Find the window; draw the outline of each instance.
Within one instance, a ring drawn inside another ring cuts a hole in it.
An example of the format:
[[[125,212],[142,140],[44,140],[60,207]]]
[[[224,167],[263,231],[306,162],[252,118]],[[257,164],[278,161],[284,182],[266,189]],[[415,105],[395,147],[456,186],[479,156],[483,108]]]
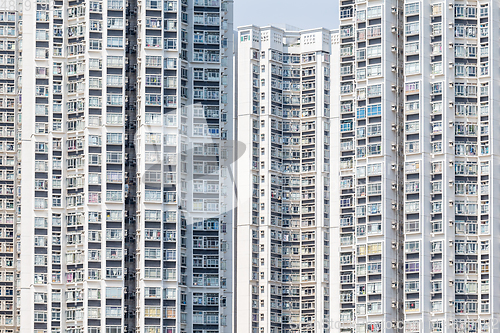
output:
[[[352,6],[349,6],[345,7],[341,7],[340,10],[340,17],[341,19],[353,17],[353,10]]]
[[[122,298],[123,294],[123,291],[121,287],[106,287],[106,298]]]
[[[366,108],[362,107],[363,108],[357,108],[357,113],[356,111],[357,117],[357,119],[364,119],[366,116]]]
[[[406,134],[411,134],[420,132],[419,131],[419,121],[413,121],[411,122],[406,122],[405,125],[405,130]]]
[[[410,15],[419,14],[419,2],[414,2],[412,3],[406,3],[405,6],[405,15]]]
[[[405,63],[405,74],[409,75],[416,74],[420,73],[420,62],[418,61],[414,61],[416,62],[409,62]],[[416,44],[417,46],[419,45],[417,44]]]
[[[376,104],[374,105],[368,105],[367,108],[367,115],[368,117],[373,116],[380,116],[381,114],[381,104]]]
[[[106,326],[106,330],[105,333],[122,333],[122,327],[120,326]]]
[[[92,50],[102,50],[102,41],[97,39],[89,39],[88,44],[89,42],[89,49]]]
[[[109,125],[119,125],[123,124],[123,115],[120,113],[110,113],[108,112],[106,116],[106,124]]]
[[[162,202],[162,191],[158,190],[146,190],[145,193],[145,201],[160,202]]]
[[[431,74],[437,75],[439,74],[443,74],[443,63],[441,62],[435,62],[431,64]]]
[[[122,279],[122,268],[106,268],[106,278],[113,279]]]
[[[409,241],[405,243],[405,253],[418,253],[419,251],[419,245],[420,245],[419,241]]]
[[[159,287],[145,287],[144,292],[144,296],[147,298],[160,298],[161,296],[161,288]]]
[[[383,253],[382,252],[382,243],[370,243],[372,244],[367,244],[367,251],[368,255],[379,254]]]
[[[47,303],[47,293],[37,292],[35,292],[34,295],[34,303]]]
[[[419,34],[419,22],[412,22],[410,23],[406,23],[405,26],[405,35],[410,35]]]
[[[377,65],[373,65],[367,66],[366,73],[368,78],[381,76],[382,73],[381,64],[375,64]]]
[[[357,69],[356,70],[356,76],[357,80],[362,80],[366,79],[366,68],[359,68]]]
[[[169,38],[167,39],[165,39],[165,49],[170,50],[176,50],[177,48],[177,39]],[[147,36],[146,39],[148,38]]]
[[[372,7],[368,7],[367,12],[367,19],[371,19],[381,17],[382,11],[382,6],[376,6]]]
[[[124,193],[120,190],[107,190],[106,193],[106,201],[113,201],[118,202],[122,201],[122,193]]]
[[[368,46],[366,50],[366,54],[367,58],[380,57],[382,53],[382,50],[381,45],[371,45],[373,46]]]
[[[123,142],[123,134],[121,133],[107,133],[106,136],[106,143],[109,144],[122,144]]]
[[[372,85],[368,86],[367,90],[367,94],[366,94],[368,98],[381,96],[382,88],[381,84],[377,84],[379,85]]]
[[[118,318],[122,317],[122,310],[121,306],[106,306],[106,317],[113,318]]]
[[[116,86],[120,87],[123,86],[123,75],[109,74],[107,76],[107,86]]]
[[[418,81],[416,82],[409,82],[405,84],[405,93],[408,94],[414,94],[419,92],[419,83]]]
[[[101,308],[91,307],[89,307],[88,310],[88,318],[95,319],[100,319],[101,317]]]
[[[408,154],[419,153],[420,149],[419,141],[410,141],[405,143],[405,152]]]
[[[161,86],[162,82],[162,75],[152,74],[146,74],[145,80],[147,86]],[[175,77],[172,77],[175,83]],[[171,87],[172,85],[167,84],[167,86],[169,86]],[[174,86],[173,86],[174,88],[176,87]]]
[[[108,8],[108,9],[115,10],[119,10],[123,9],[123,1],[121,0],[107,0]]]
[[[107,94],[107,105],[122,106],[123,104],[123,95],[119,94]]]
[[[124,23],[123,18],[121,17],[108,17],[107,22],[107,27],[111,29],[123,29]],[[109,46],[109,38],[111,37],[108,37],[108,48]],[[121,38],[123,37],[119,37],[117,38]]]
[[[441,22],[439,23],[435,23],[431,24],[432,30],[432,36],[438,36],[442,34],[442,24]]]
[[[405,203],[405,213],[408,214],[413,214],[419,212],[419,201],[410,201]]]
[[[34,322],[47,322],[47,312],[45,311],[35,311],[34,314]]]
[[[405,272],[408,273],[414,273],[419,272],[419,263],[420,262],[416,261],[405,262]]]
[[[405,284],[405,292],[419,292],[419,281],[417,280],[415,281],[406,281]]]
[[[371,176],[377,175],[381,175],[382,171],[382,164],[380,163],[377,163],[373,164],[368,164],[366,168],[366,175]]]
[[[438,55],[442,54],[442,42],[435,42],[437,43],[432,43],[431,46],[432,51],[431,52],[432,55]]]
[[[161,48],[162,46],[162,39],[161,37],[147,36],[145,40],[145,47],[150,48]]]

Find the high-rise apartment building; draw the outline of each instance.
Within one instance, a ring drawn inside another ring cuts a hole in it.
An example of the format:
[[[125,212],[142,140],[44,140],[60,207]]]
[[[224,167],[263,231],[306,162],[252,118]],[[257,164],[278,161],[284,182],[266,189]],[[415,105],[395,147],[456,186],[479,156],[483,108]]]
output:
[[[245,26],[239,28],[237,70],[238,79],[237,126],[237,139],[246,147],[237,161],[238,179],[236,293],[236,311],[238,315],[234,331],[254,333],[276,333],[323,332],[321,323],[330,321],[331,303],[330,193],[331,133],[330,121],[332,84],[331,63],[335,61],[332,55],[332,32],[325,29],[290,31],[271,26],[265,27]]]
[[[383,324],[399,319],[400,309],[396,299],[401,289],[392,285],[400,280],[401,255],[397,243],[402,235],[398,223],[401,219],[400,204],[397,185],[403,168],[398,165],[403,164],[398,131],[401,126],[398,112],[401,92],[402,76],[399,63],[402,49],[398,37],[398,7],[402,4],[396,1],[340,2],[340,73],[336,79],[340,81],[340,104],[338,108],[339,154],[336,158],[337,167],[335,192],[337,196],[334,223],[339,233],[335,239],[335,245],[338,251],[335,270],[337,275],[336,309],[334,330],[342,332],[378,332]],[[381,328],[388,332],[394,331],[390,328]]]
[[[232,104],[233,61],[232,1],[206,0],[184,1],[148,1],[138,6],[137,53],[137,132],[136,136],[137,170],[137,251],[135,259],[137,263],[137,327],[140,332],[195,333],[226,332],[232,321],[232,198],[233,192],[231,164],[233,145],[233,108]]]
[[[20,50],[19,35],[21,31],[20,17],[15,4],[3,4],[0,8],[0,135],[0,294],[0,332],[5,333],[15,333],[17,322],[16,318],[18,302],[16,295],[16,288],[19,275],[16,269],[17,256],[16,245],[17,203],[19,199],[19,175],[18,160],[16,156],[18,149],[19,121],[20,117],[19,110],[22,101],[18,97],[20,85],[17,75],[20,63]]]
[[[28,332],[45,333],[216,333],[221,332],[258,333],[493,332],[498,319],[500,266],[496,261],[499,187],[498,117],[493,109],[499,104],[497,45],[500,34],[497,16],[500,4],[493,1],[340,0],[340,30],[243,26],[233,44],[233,0],[80,0],[71,2],[39,0],[0,5],[0,333]]]
[[[498,23],[493,19],[500,6],[492,1],[419,2],[420,1],[341,1],[340,6],[340,123],[340,165],[338,213],[340,260],[338,264],[340,285],[336,332],[493,332],[498,303],[497,290],[499,267],[495,260],[497,217],[498,159],[497,116],[493,109],[498,103],[498,86],[496,80],[498,61],[494,56],[498,35]]]
[[[232,1],[208,0],[139,1],[107,0],[38,2],[23,8],[22,57],[23,82],[21,154],[22,166],[20,222],[20,329],[27,332],[104,333],[147,332],[152,333],[222,332],[232,322],[232,187],[231,183],[232,135]],[[14,121],[13,112],[4,114],[7,121]],[[10,69],[4,69],[6,77],[11,80]]]

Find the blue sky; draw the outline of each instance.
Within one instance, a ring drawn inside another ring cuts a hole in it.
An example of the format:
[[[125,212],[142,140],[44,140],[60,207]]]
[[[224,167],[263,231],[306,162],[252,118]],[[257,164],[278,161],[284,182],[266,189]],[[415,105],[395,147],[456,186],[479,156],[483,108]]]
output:
[[[303,29],[307,29],[321,27],[332,29],[338,28],[338,0],[285,0],[234,0],[235,29],[239,26],[252,24],[262,26],[272,24],[278,24],[282,25],[287,24]]]

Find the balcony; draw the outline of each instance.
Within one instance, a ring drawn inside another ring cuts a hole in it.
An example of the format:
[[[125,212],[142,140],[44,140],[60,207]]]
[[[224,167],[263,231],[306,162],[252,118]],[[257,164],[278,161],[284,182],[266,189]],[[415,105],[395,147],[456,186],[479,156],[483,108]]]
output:
[[[420,151],[420,146],[419,141],[411,141],[405,143],[405,153],[408,154],[412,154],[419,153]]]
[[[354,10],[352,6],[346,6],[340,8],[340,19],[342,20],[352,18],[354,18]]]
[[[158,0],[146,0],[146,9],[149,10],[161,10],[163,9],[163,5],[162,1]]]

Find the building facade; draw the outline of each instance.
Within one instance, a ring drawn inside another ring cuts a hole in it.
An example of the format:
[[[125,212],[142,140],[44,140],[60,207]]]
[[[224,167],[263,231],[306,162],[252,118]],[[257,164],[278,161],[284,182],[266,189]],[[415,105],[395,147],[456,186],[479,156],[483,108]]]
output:
[[[335,222],[339,232],[336,244],[340,252],[336,264],[339,274],[339,296],[336,300],[337,309],[335,330],[343,332],[376,332],[382,329],[388,332],[396,331],[389,326],[387,330],[383,324],[397,320],[400,310],[397,303],[398,288],[397,283],[401,256],[397,243],[400,236],[398,222],[401,218],[397,186],[401,171],[399,167],[401,152],[399,148],[398,133],[394,128],[398,126],[398,107],[400,91],[398,84],[402,78],[398,65],[398,34],[391,31],[398,28],[398,16],[391,7],[399,5],[396,1],[371,1],[355,3],[341,2],[340,7],[340,104],[338,109],[339,125],[339,154],[336,158],[339,165],[339,176],[335,191],[339,194]]]
[[[244,151],[237,153],[238,183],[236,281],[237,287],[236,302],[237,320],[234,330],[238,332],[261,333],[273,333],[324,332],[321,323],[330,321],[330,268],[330,224],[331,98],[332,31],[324,29],[293,31],[272,27],[243,26],[239,28],[237,70],[238,79],[237,108],[237,138],[244,146]]]
[[[494,259],[498,241],[493,235],[498,231],[497,206],[489,204],[497,195],[498,152],[495,107],[498,103],[498,86],[494,83],[497,75],[498,60],[494,54],[498,33],[493,15],[499,8],[497,3],[490,1],[469,2],[459,1],[449,4],[433,2],[428,6],[410,1],[404,1],[404,100],[404,200],[405,233],[404,254],[404,298],[405,326],[414,329],[421,322],[420,331],[440,332],[451,324],[455,332],[476,330],[483,332],[493,331],[496,312],[498,312],[498,294],[496,287],[499,268]],[[423,57],[418,55],[427,53],[431,57]]]
[[[142,332],[195,333],[223,332],[230,329],[232,320],[232,195],[233,108],[232,104],[233,62],[232,1],[198,0],[194,1],[167,1],[165,9],[161,1],[146,1],[138,6],[138,16],[143,23],[137,26],[137,131],[136,135],[137,171],[137,251],[135,259],[137,263],[137,329]]]
[[[20,330],[28,332],[114,333],[129,332],[221,332],[231,322],[232,290],[232,188],[231,184],[232,134],[232,2],[213,0],[177,1],[110,1],[38,2],[23,12],[23,115],[20,157],[23,161],[20,218]]]
[[[340,324],[334,332],[492,332],[499,299],[495,287],[499,269],[495,262],[497,207],[491,201],[496,195],[498,166],[495,106],[499,88],[495,85],[497,61],[492,56],[498,32],[492,17],[499,4],[489,1],[420,2],[416,1],[352,2],[340,1],[341,88],[340,93],[340,170],[338,211],[340,259],[336,267],[340,268],[340,302],[336,316]]]
[[[0,75],[1,79],[0,88],[0,136],[1,140],[0,151],[1,188],[0,199],[0,228],[1,232],[0,239],[0,288],[2,297],[0,299],[0,331],[7,333],[15,333],[18,322],[16,319],[19,305],[16,289],[19,277],[17,263],[17,256],[19,252],[17,246],[17,237],[19,217],[18,211],[19,193],[19,161],[18,156],[20,127],[19,129],[21,99],[18,97],[21,87],[20,79],[18,75],[21,63],[20,59],[21,45],[19,41],[21,31],[21,18],[17,7],[4,4],[0,10]]]
[[[233,0],[84,0],[71,2],[38,0],[0,10],[0,332],[73,333],[169,333],[458,332],[494,332],[499,308],[497,248],[499,180],[498,90],[495,52],[500,32],[496,18],[500,5],[490,0],[456,0],[451,2],[403,0],[340,1],[340,30],[243,26],[233,33]]]

